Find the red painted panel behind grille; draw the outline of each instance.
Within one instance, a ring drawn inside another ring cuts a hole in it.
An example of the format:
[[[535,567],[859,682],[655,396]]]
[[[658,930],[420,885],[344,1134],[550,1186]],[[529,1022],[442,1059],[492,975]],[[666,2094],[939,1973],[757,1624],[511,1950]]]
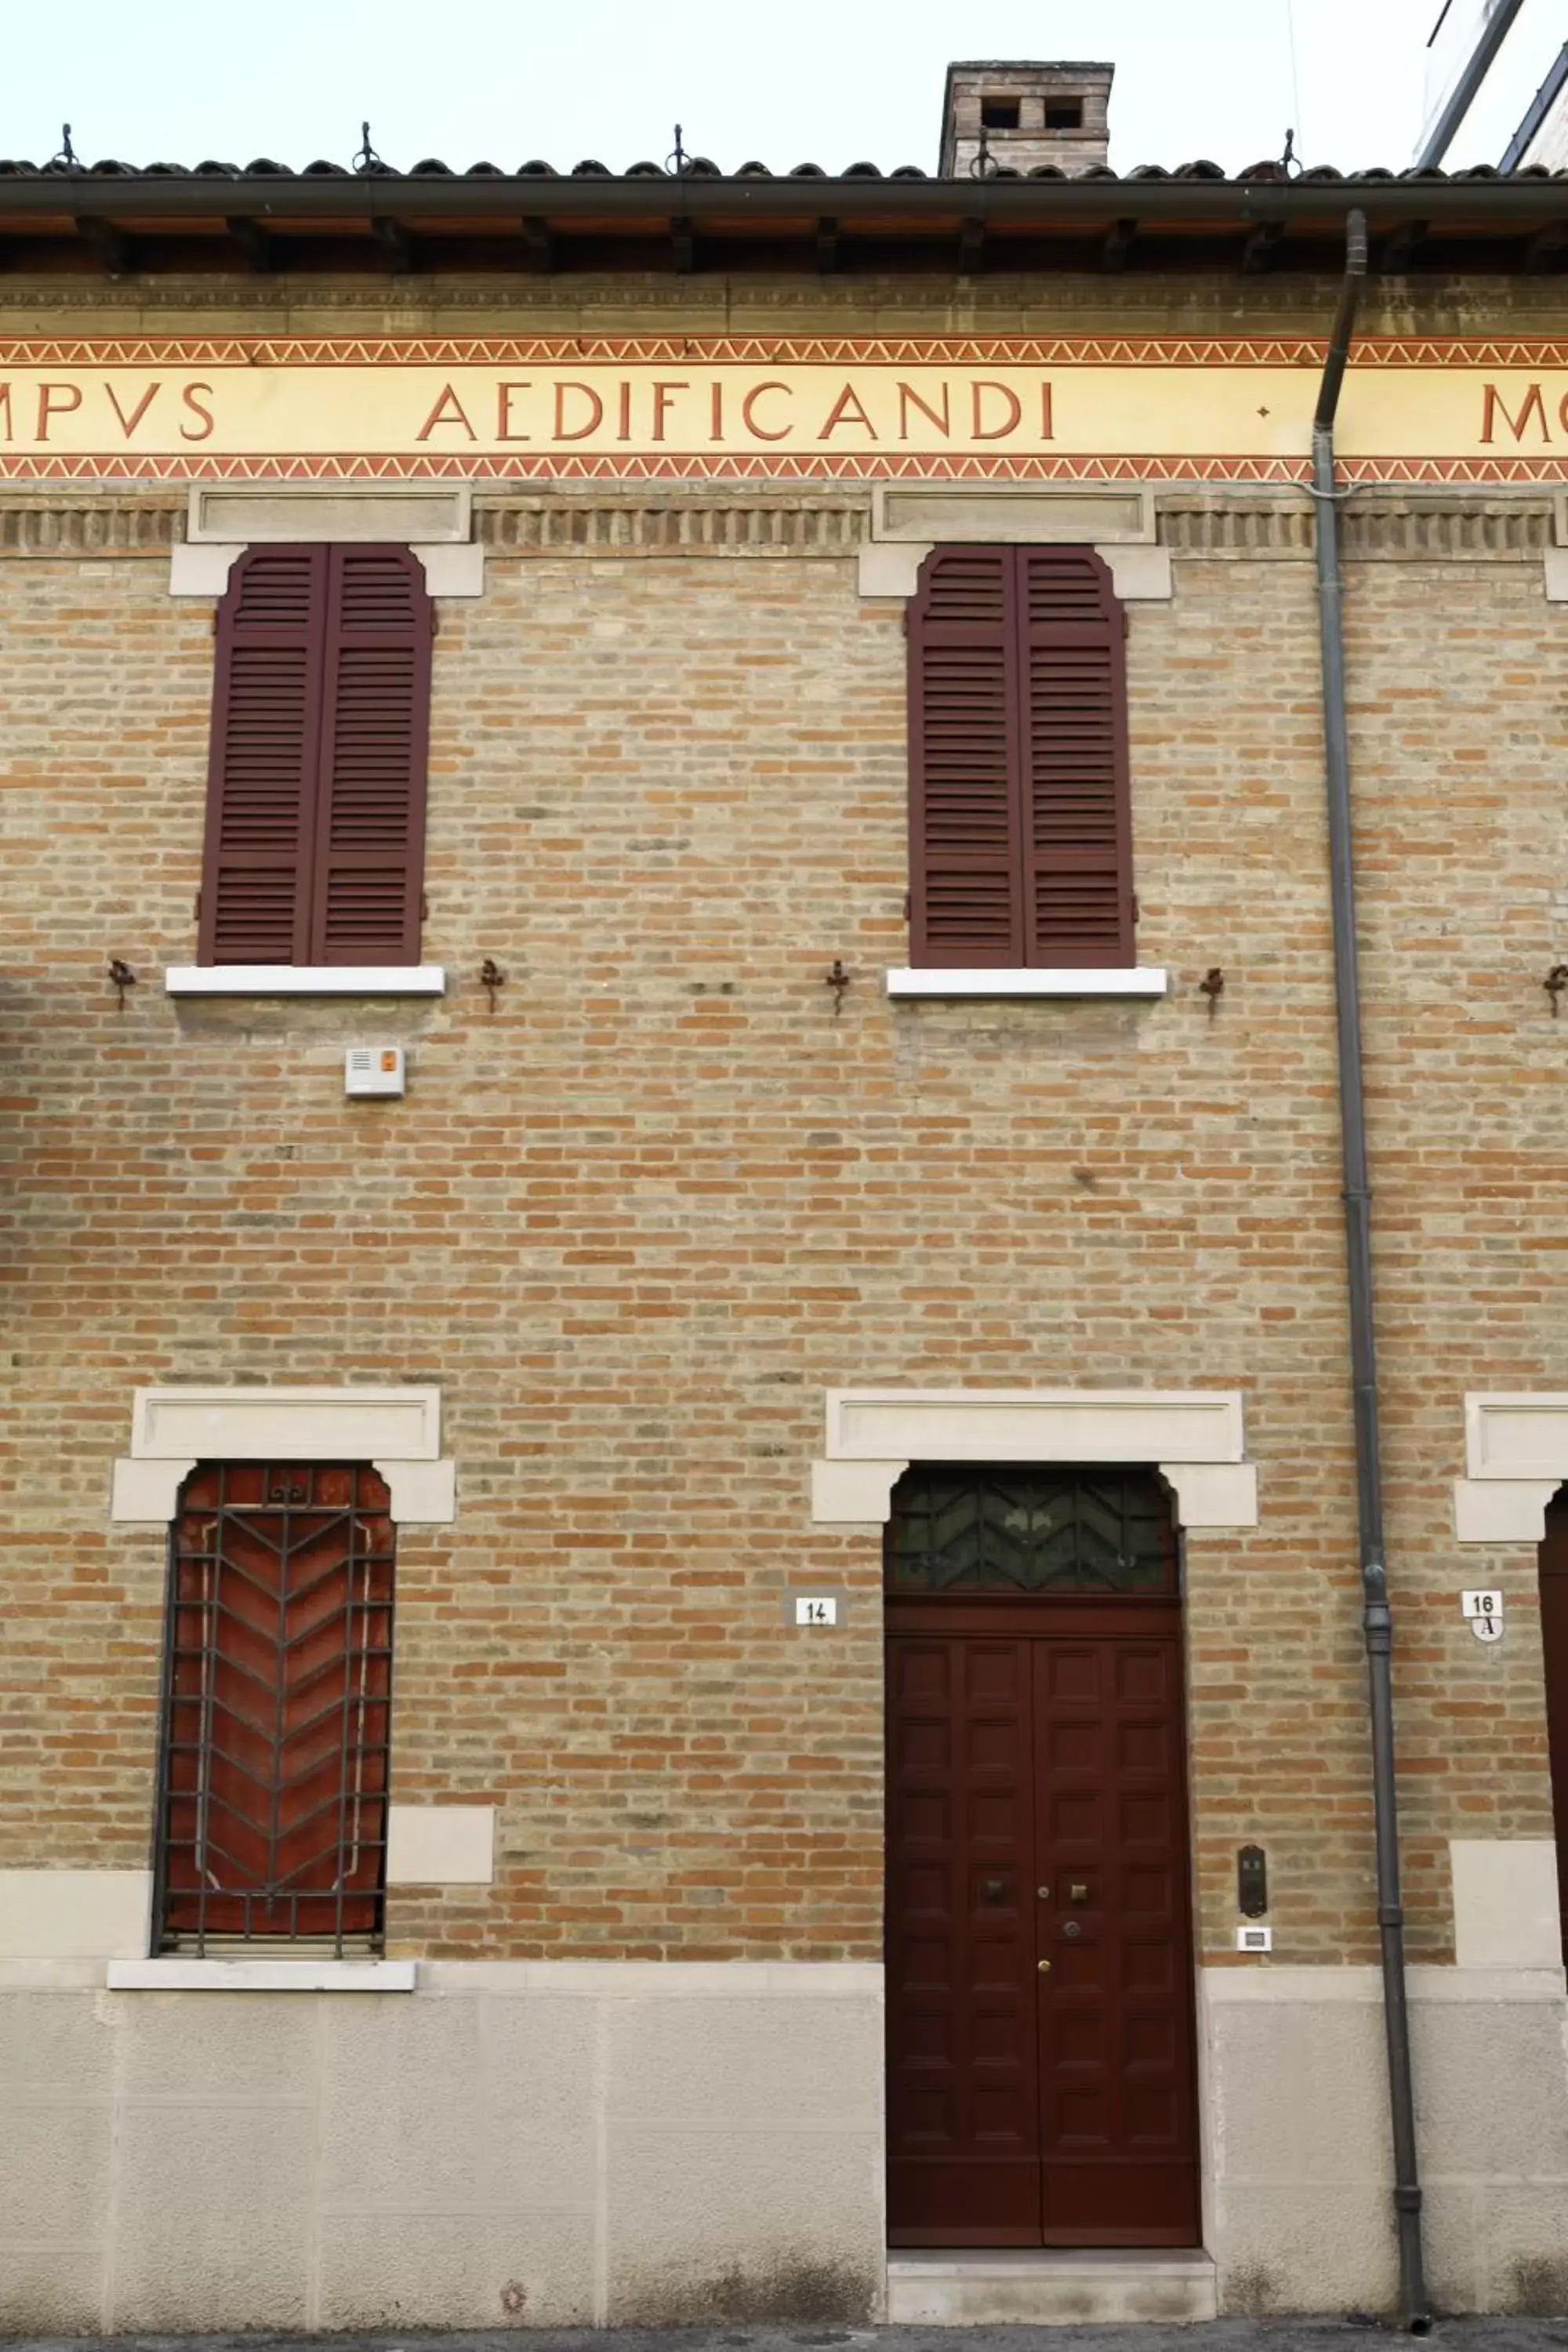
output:
[[[161,1937],[165,1946],[232,1937],[374,1937],[380,1934],[385,1833],[395,1534],[383,1480],[364,1466],[228,1465],[200,1468],[187,1480],[171,1538],[170,1626],[159,1863]]]

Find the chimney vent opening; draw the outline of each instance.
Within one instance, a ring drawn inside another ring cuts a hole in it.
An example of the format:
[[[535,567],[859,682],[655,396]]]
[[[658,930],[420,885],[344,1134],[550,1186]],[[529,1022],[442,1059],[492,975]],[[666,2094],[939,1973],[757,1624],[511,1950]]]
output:
[[[987,130],[1017,130],[1021,120],[1020,100],[1016,98],[990,97],[982,99],[980,113],[982,126]]]
[[[1044,126],[1047,131],[1078,131],[1083,128],[1083,100],[1076,100],[1047,101],[1045,107]]]

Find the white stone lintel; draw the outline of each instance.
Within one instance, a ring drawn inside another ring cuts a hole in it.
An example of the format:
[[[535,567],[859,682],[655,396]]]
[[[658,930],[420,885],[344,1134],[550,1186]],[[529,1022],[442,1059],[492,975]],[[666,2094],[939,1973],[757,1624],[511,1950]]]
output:
[[[1176,1496],[1178,1522],[1185,1528],[1252,1528],[1258,1525],[1258,1472],[1252,1464],[1161,1463],[1157,1467]]]
[[[826,1459],[844,1462],[947,1461],[1155,1463],[1170,1476],[1173,1465],[1242,1465],[1245,1454],[1242,1398],[1237,1391],[904,1389],[858,1388],[830,1391],[826,1398]]]
[[[882,1461],[814,1461],[811,1466],[812,1489],[811,1516],[815,1525],[885,1525],[889,1517],[892,1489],[910,1465],[905,1460]]]
[[[1468,1392],[1464,1399],[1467,1475],[1474,1480],[1552,1480],[1554,1485],[1568,1479],[1568,1392],[1543,1391],[1515,1392]]]
[[[402,1460],[380,1457],[373,1459],[373,1466],[386,1482],[390,1495],[390,1515],[395,1524],[449,1524],[456,1517],[455,1461],[450,1458],[433,1461]]]
[[[1159,967],[988,967],[906,968],[889,968],[886,976],[887,993],[891,998],[1031,997],[1163,997],[1168,992],[1168,971]]]
[[[110,1960],[107,1970],[108,1988],[114,1991],[149,1991],[413,1993],[416,1988],[416,1964],[413,1961],[310,1959],[299,1958],[223,1960],[171,1957],[138,1960]]]
[[[431,996],[445,994],[446,977],[443,966],[370,967],[323,967],[230,964],[226,965],[165,968],[165,992],[174,996],[229,996],[261,997],[288,995]]]
[[[461,546],[473,537],[473,492],[471,484],[430,480],[387,482],[317,479],[300,480],[210,481],[191,487],[184,534],[189,544],[220,544],[349,542],[405,544],[419,551],[433,542]]]
[[[1171,551],[1161,546],[1105,544],[1095,548],[1110,571],[1115,593],[1121,602],[1171,602],[1175,594]]]
[[[873,487],[870,536],[874,542],[1089,545],[1107,559],[1114,546],[1152,545],[1158,534],[1153,484],[1067,479],[1049,482],[921,481],[883,483]]]
[[[195,1455],[147,1461],[123,1457],[113,1461],[111,1477],[110,1520],[116,1523],[167,1524],[174,1517],[180,1486],[196,1465]]]
[[[219,598],[226,592],[233,564],[245,551],[244,544],[210,542],[198,544],[186,542],[174,545],[171,551],[168,593],[170,596]]]
[[[1557,1489],[1558,1480],[1458,1479],[1452,1481],[1456,1540],[1462,1544],[1539,1544],[1544,1536],[1546,1509]]]
[[[370,1461],[390,1490],[390,1517],[399,1524],[447,1524],[456,1516],[455,1462],[440,1454],[441,1389],[423,1383],[384,1388],[321,1385],[216,1387],[195,1385],[137,1390],[133,1401],[131,1454],[113,1465],[110,1517],[116,1522],[166,1524],[174,1517],[180,1486],[199,1461]]]
[[[136,1390],[133,1402],[132,1455],[140,1461],[183,1457],[226,1460],[340,1460],[370,1459],[434,1463],[440,1458],[440,1387],[431,1384],[382,1387],[330,1384],[216,1386],[195,1384]]]
[[[486,549],[479,541],[447,544],[411,544],[410,551],[419,560],[425,572],[427,593],[434,598],[474,599],[484,595]]]

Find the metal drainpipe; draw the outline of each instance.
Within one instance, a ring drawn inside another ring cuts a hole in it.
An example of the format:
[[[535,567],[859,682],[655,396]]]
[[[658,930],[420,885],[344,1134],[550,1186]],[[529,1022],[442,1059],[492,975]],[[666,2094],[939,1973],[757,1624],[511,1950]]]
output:
[[[1413,2334],[1431,2328],[1426,2292],[1401,1895],[1392,1677],[1392,1624],[1384,1565],[1376,1363],[1373,1311],[1369,1178],[1365,1123],[1339,540],[1332,430],[1367,260],[1366,217],[1356,209],[1348,215],[1345,272],[1313,420],[1312,446],[1318,590],[1323,687],[1327,800],[1351,1352],[1365,1645],[1369,1674],[1376,1868],[1403,2321]]]

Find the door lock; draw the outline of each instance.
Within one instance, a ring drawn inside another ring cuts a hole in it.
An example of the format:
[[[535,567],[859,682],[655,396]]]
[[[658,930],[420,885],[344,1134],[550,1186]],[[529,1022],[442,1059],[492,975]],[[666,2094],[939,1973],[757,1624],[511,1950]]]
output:
[[[1050,1899],[1051,1890],[1049,1886],[1041,1885],[1037,1889],[1037,1895],[1040,1899],[1047,1900]]]
[[[1075,1882],[1069,1885],[1068,1900],[1074,1904],[1083,1904],[1088,1902],[1089,1890],[1087,1884]]]
[[[1048,1958],[1042,1958],[1037,1963],[1038,1973],[1046,1974],[1050,1972],[1052,1964]]]

